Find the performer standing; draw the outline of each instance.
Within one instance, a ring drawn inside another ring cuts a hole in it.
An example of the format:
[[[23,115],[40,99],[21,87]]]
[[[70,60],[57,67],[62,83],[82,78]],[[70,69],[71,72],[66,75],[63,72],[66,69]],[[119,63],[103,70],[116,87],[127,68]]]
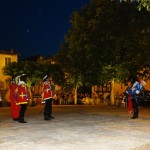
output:
[[[141,92],[146,84],[146,82],[142,80],[140,80],[136,78],[132,78],[131,81],[131,85],[127,88],[126,93],[127,95],[128,93],[128,108],[130,113],[133,113],[133,115],[131,119],[135,119],[138,118],[138,112],[139,114],[138,107],[138,96],[140,92]]]
[[[44,112],[44,120],[50,120],[55,118],[52,116],[52,104],[53,98],[55,94],[54,93],[54,86],[51,85],[51,82],[53,81],[49,81],[48,76],[47,74],[43,79],[43,87],[42,98],[45,103]]]
[[[20,109],[19,118],[18,122],[21,123],[27,123],[24,119],[25,112],[27,108],[28,101],[30,98],[30,94],[26,85],[25,81],[19,81],[18,86],[18,104],[19,104],[21,108]]]
[[[17,86],[17,84],[14,78],[13,81],[11,83],[10,89],[10,93],[9,97],[11,106],[11,117],[14,121],[18,121],[20,109],[20,105],[17,104],[18,99],[17,94],[17,90],[16,92]]]

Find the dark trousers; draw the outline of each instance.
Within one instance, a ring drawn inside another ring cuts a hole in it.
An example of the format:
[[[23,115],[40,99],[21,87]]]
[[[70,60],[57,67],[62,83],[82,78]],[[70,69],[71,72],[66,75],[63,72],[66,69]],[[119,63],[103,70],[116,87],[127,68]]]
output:
[[[138,117],[138,103],[136,99],[134,97],[132,100],[132,103],[134,111],[133,117]]]
[[[21,104],[20,112],[19,119],[20,121],[24,121],[24,115],[27,108],[27,104]]]
[[[44,114],[44,118],[46,119],[51,117],[52,113],[52,98],[45,100]]]

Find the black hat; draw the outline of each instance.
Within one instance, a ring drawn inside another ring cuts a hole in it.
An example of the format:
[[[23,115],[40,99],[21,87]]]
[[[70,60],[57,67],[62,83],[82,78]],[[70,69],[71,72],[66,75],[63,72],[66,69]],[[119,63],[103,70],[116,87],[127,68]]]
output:
[[[22,74],[15,77],[15,81],[18,85],[19,81],[26,81],[27,74],[26,76],[26,74]]]
[[[137,80],[138,82],[138,80],[136,76],[132,76],[130,79],[130,80],[132,84],[136,82]]]
[[[26,82],[27,80],[27,74],[21,74],[20,77],[20,81],[22,81]]]

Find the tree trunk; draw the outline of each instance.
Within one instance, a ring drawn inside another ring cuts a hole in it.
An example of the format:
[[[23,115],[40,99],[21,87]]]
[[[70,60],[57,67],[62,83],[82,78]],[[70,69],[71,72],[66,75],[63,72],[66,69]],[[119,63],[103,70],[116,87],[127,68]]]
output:
[[[77,87],[75,87],[75,93],[74,100],[74,104],[77,105]]]
[[[111,81],[111,94],[110,95],[111,105],[112,105],[116,104],[114,102],[114,77]]]
[[[34,105],[33,102],[33,96],[31,87],[28,87],[28,90],[30,94],[30,99],[28,100],[29,106],[33,106]]]

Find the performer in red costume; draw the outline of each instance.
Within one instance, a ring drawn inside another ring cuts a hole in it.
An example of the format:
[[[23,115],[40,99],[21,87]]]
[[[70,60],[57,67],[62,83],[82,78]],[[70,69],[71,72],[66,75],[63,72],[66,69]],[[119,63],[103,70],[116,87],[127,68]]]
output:
[[[17,90],[17,85],[14,79],[13,80],[11,83],[10,89],[10,93],[9,97],[11,106],[11,117],[14,121],[18,121],[20,109],[20,105],[18,105],[17,100],[18,96],[17,98],[17,93],[16,88]]]
[[[27,87],[25,82],[23,81],[19,81],[18,86],[18,104],[19,104],[21,108],[20,109],[19,118],[18,122],[21,123],[27,123],[24,119],[24,115],[27,108],[28,101],[30,98],[30,94]]]
[[[52,104],[53,98],[55,94],[54,91],[54,87],[51,83],[51,81],[49,81],[47,74],[43,79],[43,89],[42,98],[45,103],[44,112],[44,120],[50,120],[55,118],[53,117],[52,116]]]

